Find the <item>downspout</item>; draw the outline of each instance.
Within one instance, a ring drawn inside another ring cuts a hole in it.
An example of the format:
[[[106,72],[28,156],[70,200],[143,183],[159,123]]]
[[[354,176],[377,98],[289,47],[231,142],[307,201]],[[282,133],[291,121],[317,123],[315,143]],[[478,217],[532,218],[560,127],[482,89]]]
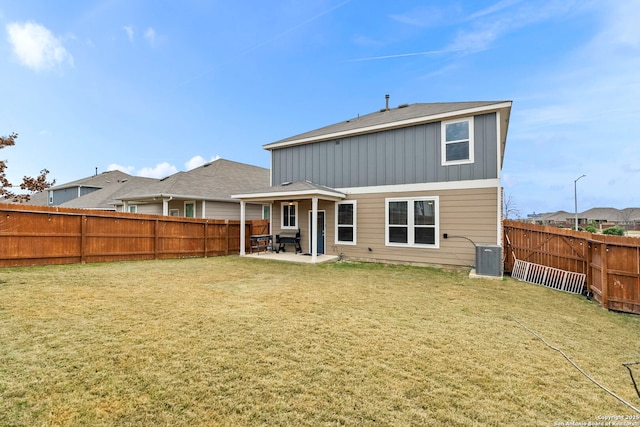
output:
[[[168,206],[169,202],[173,199],[173,196],[170,196],[167,200],[161,193],[160,196],[162,198],[163,202],[163,216],[168,216]]]

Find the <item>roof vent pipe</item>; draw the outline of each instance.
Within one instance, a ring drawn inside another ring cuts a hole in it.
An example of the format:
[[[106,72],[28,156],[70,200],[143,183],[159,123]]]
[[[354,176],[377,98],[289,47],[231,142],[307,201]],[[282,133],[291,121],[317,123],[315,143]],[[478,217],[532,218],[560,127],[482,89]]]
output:
[[[388,94],[385,95],[386,104],[385,111],[389,111],[389,101],[390,95]]]

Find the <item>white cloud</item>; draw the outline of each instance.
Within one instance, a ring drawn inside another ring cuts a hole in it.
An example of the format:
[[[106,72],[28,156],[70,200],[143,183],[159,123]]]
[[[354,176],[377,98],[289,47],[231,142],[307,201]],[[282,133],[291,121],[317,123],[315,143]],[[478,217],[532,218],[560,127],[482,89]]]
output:
[[[472,52],[479,52],[491,48],[494,41],[520,28],[566,14],[579,9],[580,4],[572,0],[552,1],[546,2],[514,0],[502,0],[487,8],[472,14],[465,19],[470,23],[469,28],[459,31],[455,41],[446,49],[457,49]]]
[[[113,163],[107,167],[107,171],[112,171],[117,170],[128,174],[133,175],[136,169],[132,166],[124,166]]]
[[[158,163],[154,168],[146,167],[143,168],[138,171],[137,176],[147,177],[152,178],[163,178],[174,174],[178,172],[177,168],[167,162]]]
[[[185,165],[186,170],[191,170],[201,166],[207,163],[220,159],[220,156],[216,156],[207,161],[206,159],[199,155],[196,155],[186,162]]]
[[[61,65],[66,64],[73,67],[73,56],[66,50],[61,41],[50,32],[46,27],[34,22],[27,22],[23,24],[17,23],[7,24],[6,29],[9,37],[9,41],[20,63],[34,70],[39,71],[54,68]]]
[[[434,7],[419,7],[411,11],[403,14],[395,14],[390,16],[391,19],[400,23],[412,26],[421,27],[428,27],[440,24],[444,21],[444,10]]]
[[[156,42],[157,38],[157,36],[156,32],[153,28],[149,27],[145,32],[143,37],[149,42],[151,46],[154,46]]]
[[[131,26],[124,26],[123,28],[127,34],[128,37],[130,42],[133,43],[134,33],[134,28]]]

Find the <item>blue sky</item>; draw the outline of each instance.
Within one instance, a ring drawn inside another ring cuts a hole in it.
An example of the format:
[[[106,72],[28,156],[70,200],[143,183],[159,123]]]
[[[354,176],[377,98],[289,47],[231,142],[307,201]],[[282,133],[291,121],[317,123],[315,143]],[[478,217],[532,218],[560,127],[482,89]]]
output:
[[[579,211],[594,207],[640,207],[640,0],[590,0],[386,1],[371,0],[173,1],[0,1],[0,134],[19,133],[17,145],[0,152],[9,161],[8,176],[14,183],[47,167],[59,184],[117,168],[133,175],[161,177],[197,166],[216,157],[269,167],[269,155],[261,145],[381,109],[388,92],[391,106],[407,103],[490,100],[513,100],[513,107],[502,178],[504,188],[521,214],[574,209],[574,179],[586,174],[578,183]]]

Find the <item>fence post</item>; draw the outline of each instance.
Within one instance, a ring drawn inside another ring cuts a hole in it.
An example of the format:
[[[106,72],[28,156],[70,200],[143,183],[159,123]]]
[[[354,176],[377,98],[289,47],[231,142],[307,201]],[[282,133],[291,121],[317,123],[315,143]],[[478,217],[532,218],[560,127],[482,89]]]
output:
[[[82,265],[86,262],[85,257],[86,249],[85,251],[86,243],[86,235],[87,223],[87,219],[86,215],[82,215],[80,218],[81,224],[80,229],[81,227],[80,248],[80,261]]]
[[[229,232],[230,224],[228,219],[226,219],[225,222],[225,255],[229,256],[229,237],[230,233]]]
[[[208,221],[205,220],[204,227],[204,252],[203,257],[206,258],[207,258],[208,252]]]
[[[608,285],[607,248],[607,243],[600,243],[601,251],[601,286],[602,306],[607,309],[609,308],[608,295]]]
[[[586,242],[587,247],[586,262],[586,279],[585,277],[587,288],[587,292],[591,295],[591,285],[593,278],[592,264],[593,260],[593,251],[594,243],[590,238]]]
[[[153,247],[153,254],[154,260],[158,260],[159,242],[159,220],[155,218],[154,222],[154,226]]]

